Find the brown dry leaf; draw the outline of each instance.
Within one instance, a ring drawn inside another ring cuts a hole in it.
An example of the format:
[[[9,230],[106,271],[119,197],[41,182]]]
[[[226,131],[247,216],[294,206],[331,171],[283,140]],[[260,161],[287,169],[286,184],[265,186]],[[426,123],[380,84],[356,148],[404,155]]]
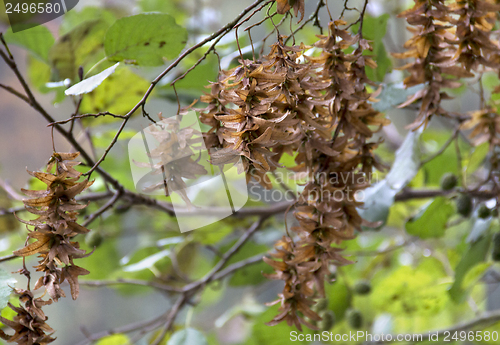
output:
[[[289,11],[291,7],[288,2],[288,0],[276,0],[277,6],[277,10],[278,14],[284,14]]]
[[[32,243],[28,245],[23,248],[13,252],[14,255],[19,256],[24,256],[22,257],[33,255],[45,251],[49,250],[51,246],[51,241],[54,237],[52,235],[38,232],[31,232],[29,236],[33,238],[36,238],[36,242]]]
[[[61,281],[67,280],[70,285],[72,298],[76,300],[79,294],[79,290],[78,275],[86,275],[90,273],[89,271],[81,267],[75,265],[65,266],[62,270]]]

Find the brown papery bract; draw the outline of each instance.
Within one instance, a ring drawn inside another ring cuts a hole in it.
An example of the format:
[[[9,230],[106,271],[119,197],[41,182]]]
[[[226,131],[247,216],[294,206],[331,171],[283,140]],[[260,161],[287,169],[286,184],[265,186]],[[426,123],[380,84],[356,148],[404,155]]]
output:
[[[22,222],[35,228],[28,235],[28,240],[34,239],[35,241],[14,252],[15,255],[25,257],[39,254],[40,261],[35,270],[45,273],[35,284],[34,290],[44,287],[51,299],[44,301],[40,298],[34,299],[31,290],[14,290],[20,297],[21,302],[25,302],[25,307],[8,306],[17,313],[13,321],[1,318],[3,323],[15,330],[15,334],[10,336],[2,332],[0,336],[9,342],[16,342],[21,345],[46,344],[51,343],[54,339],[49,336],[53,331],[45,322],[46,318],[41,309],[43,305],[49,304],[66,295],[60,286],[65,281],[69,282],[72,298],[77,299],[79,292],[78,276],[89,274],[87,270],[75,265],[73,260],[91,255],[80,249],[78,243],[70,240],[76,236],[90,231],[77,223],[78,211],[88,206],[75,201],[75,197],[89,187],[93,183],[86,180],[78,181],[82,174],[73,168],[80,163],[73,161],[80,153],[54,153],[48,163],[46,172],[28,172],[33,176],[47,185],[47,190],[22,190],[30,198],[23,200],[26,210],[39,217],[29,221],[18,219]],[[21,274],[25,274],[24,270],[20,270]]]
[[[280,304],[279,313],[268,325],[274,325],[283,321],[300,329],[302,324],[316,330],[313,323],[321,319],[311,308],[317,298],[324,297],[324,280],[334,266],[352,263],[341,255],[338,244],[355,237],[355,229],[361,230],[362,220],[356,209],[363,204],[355,199],[356,191],[366,188],[373,168],[384,168],[372,152],[380,142],[368,142],[373,134],[390,122],[371,107],[365,84],[371,84],[364,71],[365,66],[376,66],[373,60],[363,54],[363,50],[370,49],[368,42],[339,28],[345,21],[330,22],[328,35],[322,36],[315,46],[321,50],[320,56],[305,56],[306,45],[285,46],[283,38],[271,47],[271,52],[257,61],[246,61],[230,71],[222,71],[218,82],[211,85],[211,94],[202,97],[202,101],[210,104],[200,114],[201,121],[213,127],[206,135],[206,142],[220,150],[215,159],[223,161],[232,155],[242,156],[248,178],[255,176],[267,188],[273,187],[265,174],[276,169],[283,153],[296,154],[294,171],[310,177],[296,203],[294,213],[299,226],[292,227],[293,237],[285,236],[275,244],[276,252],[271,254],[274,259],[264,259],[276,272],[267,278],[283,280],[285,284],[283,291],[272,304]],[[357,47],[350,54],[345,51],[351,47]]]

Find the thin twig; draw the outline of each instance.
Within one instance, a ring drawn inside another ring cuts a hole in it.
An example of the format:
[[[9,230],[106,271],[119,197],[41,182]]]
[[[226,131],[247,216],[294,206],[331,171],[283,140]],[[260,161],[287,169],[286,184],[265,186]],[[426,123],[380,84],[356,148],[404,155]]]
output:
[[[285,39],[284,44],[286,45],[290,38],[294,37],[297,32],[301,30],[310,22],[314,20],[318,22],[319,23],[318,15],[320,10],[325,4],[324,0],[319,0],[315,10],[311,16],[306,20],[298,27]]]
[[[454,131],[452,135],[438,151],[434,154],[427,158],[422,160],[420,164],[420,166],[422,166],[436,158],[441,155],[458,136],[460,131],[458,126]]]
[[[83,280],[79,282],[81,286],[94,287],[105,287],[119,285],[132,285],[149,287],[164,291],[173,292],[178,292],[178,293],[182,292],[182,289],[175,288],[166,284],[159,283],[152,281],[148,281],[129,279],[119,279],[115,280],[95,280],[97,281],[89,280]]]
[[[98,210],[90,215],[82,224],[83,227],[86,227],[91,223],[98,217],[101,215],[110,208],[119,200],[122,195],[122,191],[117,191],[110,200]]]
[[[13,255],[3,256],[5,257],[0,257],[0,263],[3,262],[9,261],[14,259],[16,258],[20,258],[20,256],[15,255],[11,254]]]
[[[105,111],[107,112],[100,112],[96,114],[84,114],[76,115],[72,117],[65,120],[58,121],[50,123],[46,126],[53,126],[56,124],[65,124],[73,120],[74,119],[80,119],[89,117],[93,117],[96,118],[102,116],[110,116],[116,118],[124,119],[126,117],[122,115],[118,115]]]
[[[18,91],[11,87],[0,83],[0,88],[2,88],[9,92],[10,93],[21,99],[25,102],[29,103],[29,99],[24,95]]]
[[[88,176],[102,163],[118,139],[118,138],[125,127],[132,114],[141,107],[145,105],[148,98],[160,80],[179,64],[182,60],[193,52],[207,43],[215,39],[221,35],[225,35],[247,14],[265,0],[256,0],[255,2],[246,8],[232,21],[214,33],[185,51],[181,54],[163,71],[154,79],[140,101],[127,113],[117,133],[101,157],[85,175]]]

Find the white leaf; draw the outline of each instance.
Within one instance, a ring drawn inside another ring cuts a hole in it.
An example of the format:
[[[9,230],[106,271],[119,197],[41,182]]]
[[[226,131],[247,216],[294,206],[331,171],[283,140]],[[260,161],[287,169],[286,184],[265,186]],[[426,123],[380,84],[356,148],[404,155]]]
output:
[[[82,94],[91,92],[96,88],[107,78],[112,74],[113,74],[120,63],[119,62],[114,65],[106,69],[98,74],[84,80],[74,85],[65,91],[65,95],[72,95],[74,96]]]
[[[139,271],[145,269],[149,269],[153,268],[154,264],[155,264],[162,259],[170,255],[171,251],[168,249],[166,249],[147,257],[140,261],[136,263],[127,266],[123,268],[123,271],[128,272],[134,272]]]

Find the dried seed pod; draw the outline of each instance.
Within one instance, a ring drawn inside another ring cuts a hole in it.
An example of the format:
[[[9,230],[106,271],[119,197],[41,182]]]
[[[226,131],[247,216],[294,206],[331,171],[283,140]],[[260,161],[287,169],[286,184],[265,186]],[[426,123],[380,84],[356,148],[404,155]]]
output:
[[[26,210],[38,216],[35,220],[26,221],[19,219],[23,223],[35,227],[28,235],[28,239],[35,239],[35,241],[18,250],[14,251],[15,255],[24,257],[39,254],[39,265],[35,266],[38,271],[44,272],[44,276],[40,277],[35,286],[35,290],[44,286],[51,299],[56,301],[61,297],[65,297],[64,291],[59,286],[66,280],[70,284],[72,298],[77,299],[79,292],[78,275],[88,275],[88,271],[73,264],[74,259],[86,257],[90,254],[79,248],[79,244],[70,240],[78,234],[85,234],[90,231],[77,223],[79,210],[84,209],[87,205],[76,202],[75,197],[93,184],[87,180],[77,182],[82,174],[73,168],[80,163],[73,160],[78,157],[79,153],[56,153],[52,155],[47,165],[47,172],[27,172],[47,185],[47,189],[43,191],[33,190],[21,190],[31,198],[23,200]],[[54,174],[50,172],[55,168]]]

